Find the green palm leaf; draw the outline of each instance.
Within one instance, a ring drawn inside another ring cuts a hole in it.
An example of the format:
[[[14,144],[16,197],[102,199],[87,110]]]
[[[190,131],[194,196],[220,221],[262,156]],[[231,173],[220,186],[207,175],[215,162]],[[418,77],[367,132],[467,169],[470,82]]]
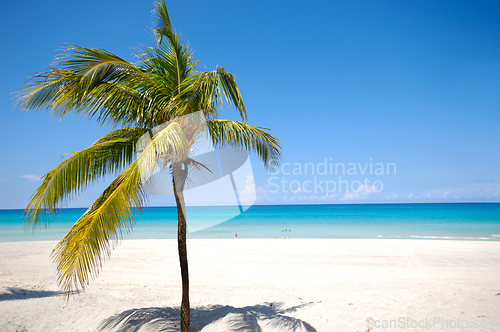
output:
[[[184,115],[193,111],[203,110],[209,116],[213,118],[217,118],[217,109],[224,106],[224,99],[230,107],[235,107],[239,113],[242,121],[247,121],[247,116],[246,111],[242,97],[236,83],[234,75],[226,72],[224,67],[217,67],[216,70],[193,75],[187,80],[183,82],[182,91],[182,98],[187,99],[187,103],[184,107]]]
[[[154,80],[140,69],[108,51],[74,46],[69,46],[64,50],[68,52],[60,55],[54,64],[58,69],[36,75],[33,82],[29,83],[28,87],[18,92],[17,97],[18,105],[25,109],[32,109],[51,108],[54,115],[61,118],[68,112],[84,113],[90,117],[96,117],[101,124],[108,120],[115,124],[123,124],[132,125],[138,123],[144,127],[144,119],[151,113],[152,100],[161,93]],[[124,112],[125,107],[131,111]]]
[[[104,136],[86,149],[80,151],[67,154],[72,156],[44,175],[42,184],[33,195],[24,213],[27,217],[25,229],[35,229],[40,223],[41,217],[56,211],[59,206],[76,195],[88,185],[101,177],[118,172],[132,162],[137,140],[147,131],[143,129],[131,129],[127,128],[114,131]]]
[[[137,159],[128,166],[105,190],[75,224],[54,250],[53,255],[56,262],[59,276],[59,282],[65,291],[69,292],[73,289],[85,288],[90,279],[98,274],[103,260],[110,255],[110,240],[121,240],[124,233],[132,230],[134,213],[147,203],[147,195],[144,189],[148,186],[147,181],[159,165],[159,161],[165,158],[173,160],[180,156],[187,156],[188,144],[181,125],[176,121],[163,128],[139,149],[143,149]],[[103,138],[95,143],[97,147],[108,142]],[[110,133],[109,138],[113,138],[120,133]],[[138,136],[134,136],[135,142]]]
[[[218,119],[220,120],[211,120],[207,122],[212,139],[215,145],[222,147],[235,147],[254,152],[262,160],[266,167],[271,168],[278,167],[281,159],[281,145],[277,139],[265,131],[268,128],[255,127],[243,122]]]
[[[123,233],[132,230],[134,211],[144,205],[147,197],[143,189],[141,178],[137,163],[133,163],[109,185],[86,212],[78,220],[62,240],[58,243],[53,252],[53,256],[57,266],[59,283],[67,294],[72,290],[84,289],[90,280],[96,277],[102,265],[103,260],[110,255],[111,240],[119,240],[123,237]]]
[[[155,9],[153,12],[153,30],[156,36],[158,44],[161,44],[164,36],[168,38],[170,42],[174,34],[171,23],[169,17],[165,2],[163,1],[154,3]]]

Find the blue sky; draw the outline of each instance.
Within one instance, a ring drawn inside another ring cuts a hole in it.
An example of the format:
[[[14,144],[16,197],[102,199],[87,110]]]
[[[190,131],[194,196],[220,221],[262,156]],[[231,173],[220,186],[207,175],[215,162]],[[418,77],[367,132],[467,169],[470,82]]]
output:
[[[208,71],[220,64],[236,76],[252,124],[271,128],[283,145],[283,168],[276,174],[268,174],[256,158],[252,159],[259,204],[422,202],[500,202],[500,3],[495,1],[352,1],[306,2],[167,1],[172,25],[190,44],[196,58],[204,63]],[[84,2],[64,1],[12,1],[4,3],[0,23],[2,77],[0,81],[0,131],[2,136],[0,172],[0,208],[24,208],[34,190],[42,183],[37,179],[59,163],[62,154],[85,148],[110,129],[97,127],[93,121],[71,115],[58,122],[45,112],[21,112],[13,107],[12,92],[20,89],[29,76],[45,69],[63,43],[106,49],[131,61],[131,47],[154,42],[148,29],[151,23],[152,1],[95,1]],[[104,182],[92,187],[68,206],[88,206],[104,186]],[[327,165],[344,164],[346,174],[320,174],[326,157]],[[370,162],[374,171],[377,163],[395,165],[389,174],[369,174]],[[224,117],[235,118],[231,109],[221,112]],[[155,204],[173,204],[167,198]]]

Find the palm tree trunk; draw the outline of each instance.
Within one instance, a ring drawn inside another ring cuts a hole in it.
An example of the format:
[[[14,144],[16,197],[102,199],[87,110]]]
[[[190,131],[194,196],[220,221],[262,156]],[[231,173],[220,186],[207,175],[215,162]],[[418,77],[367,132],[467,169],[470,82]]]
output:
[[[181,318],[181,332],[190,332],[190,314],[189,291],[189,278],[188,269],[187,246],[186,234],[187,232],[185,206],[183,191],[185,182],[187,175],[187,165],[183,171],[181,164],[172,165],[174,178],[173,184],[174,188],[174,194],[176,202],[178,218],[178,249],[181,272],[182,286]]]

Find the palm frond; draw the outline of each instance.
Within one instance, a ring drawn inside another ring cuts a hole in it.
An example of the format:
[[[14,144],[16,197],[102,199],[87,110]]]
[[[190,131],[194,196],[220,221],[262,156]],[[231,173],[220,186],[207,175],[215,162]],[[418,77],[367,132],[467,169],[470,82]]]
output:
[[[215,145],[221,147],[236,147],[253,152],[261,159],[267,168],[274,168],[279,166],[281,155],[281,144],[275,137],[266,132],[267,128],[255,127],[243,122],[227,120],[211,120],[206,122],[212,138]]]
[[[97,276],[105,258],[109,257],[111,248],[111,240],[121,240],[124,233],[132,230],[134,214],[137,210],[146,203],[147,197],[142,184],[140,171],[135,161],[108,186],[92,205],[78,220],[66,235],[57,245],[52,254],[57,266],[59,284],[67,294],[73,290],[85,289],[89,281]]]
[[[175,161],[187,158],[189,146],[189,143],[180,124],[176,122],[173,122],[168,124],[157,132],[152,139],[148,139],[144,142],[145,146],[138,158],[138,165],[143,177],[143,181],[146,181],[154,173],[156,169],[162,165],[166,165]]]
[[[74,289],[84,289],[88,282],[98,274],[104,259],[110,255],[111,246],[110,241],[122,239],[124,233],[132,230],[134,213],[147,203],[147,196],[145,189],[148,184],[147,180],[151,177],[162,158],[173,158],[187,155],[187,147],[183,129],[179,123],[174,122],[164,127],[151,139],[146,141],[137,159],[126,168],[104,191],[75,224],[54,250],[53,255],[57,265],[59,283],[67,293]]]
[[[199,63],[192,58],[192,54],[189,52],[188,47],[182,44],[179,35],[173,35],[173,42],[162,43],[156,47],[144,47],[136,49],[135,55],[140,61],[140,67],[155,81],[157,85],[161,87],[164,94],[172,97],[180,93],[181,83],[191,76],[195,71],[195,65]]]
[[[159,53],[160,57],[156,58],[167,60],[168,64],[167,66],[155,66],[156,69],[161,68],[167,70],[170,78],[176,78],[177,93],[180,93],[180,85],[188,75],[191,54],[188,49],[187,45],[183,45],[181,41],[180,36],[173,31],[166,6],[165,1],[163,0],[155,3],[155,9],[153,12],[153,30],[156,36],[158,43],[156,49]],[[163,37],[167,37],[168,43],[162,43]],[[165,57],[161,57],[162,54],[168,55]]]
[[[120,57],[106,50],[89,48],[69,44],[62,50],[68,52],[59,55],[53,63],[56,67],[81,75],[81,80],[85,83],[85,87],[89,90],[102,82],[127,82],[128,85],[135,85],[143,89],[149,88],[150,85],[154,85],[154,83],[148,75],[139,68]]]
[[[153,30],[156,36],[157,41],[158,45],[160,45],[164,36],[169,38],[173,35],[173,31],[172,27],[165,2],[162,0],[159,2],[154,3],[155,9],[153,12]]]
[[[181,88],[183,95],[181,97],[188,100],[184,109],[184,114],[199,110],[203,110],[208,115],[213,118],[217,117],[217,109],[221,108],[224,104],[224,99],[230,107],[235,107],[238,111],[242,121],[247,121],[247,116],[245,106],[234,76],[226,71],[224,67],[218,66],[216,70],[192,75],[188,80],[184,81]]]
[[[23,214],[27,217],[25,228],[35,230],[43,219],[47,221],[44,217],[57,211],[59,207],[86,188],[92,182],[109,174],[115,173],[129,165],[133,160],[137,140],[147,131],[143,129],[127,128],[114,131],[102,137],[88,148],[77,152],[69,153],[70,157],[43,176],[43,182],[33,195]]]
[[[32,82],[28,83],[26,88],[17,93],[17,103],[23,109],[36,110],[34,109],[50,108],[55,116],[60,118],[69,112],[83,113],[91,118],[95,116],[100,124],[110,120],[115,125],[138,125],[143,127],[148,124],[149,114],[154,113],[151,109],[157,106],[155,101],[162,92],[153,79],[139,68],[106,50],[92,49],[71,45],[65,48],[68,53],[60,55],[54,63],[58,68],[35,76]]]
[[[62,108],[62,96],[66,94],[66,92],[70,91],[78,82],[81,76],[61,69],[54,69],[47,72],[37,74],[33,77],[31,82],[27,83],[27,88],[21,90],[16,93],[17,106],[20,106],[24,110],[35,110],[43,108]]]

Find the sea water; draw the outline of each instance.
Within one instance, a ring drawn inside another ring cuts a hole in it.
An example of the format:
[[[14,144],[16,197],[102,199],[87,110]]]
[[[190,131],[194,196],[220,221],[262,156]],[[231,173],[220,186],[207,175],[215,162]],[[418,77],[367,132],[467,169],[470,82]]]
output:
[[[359,238],[414,239],[480,240],[500,241],[500,203],[456,203],[454,204],[373,204],[297,205],[261,205],[253,206],[238,216],[231,218],[234,208],[226,207],[190,207],[187,213],[188,225],[199,224],[216,225],[194,232],[188,233],[188,238]],[[86,209],[61,209],[53,221],[35,231],[23,231],[25,221],[22,210],[0,210],[0,242],[61,240]],[[135,222],[131,232],[125,232],[124,239],[172,239],[177,237],[177,213],[175,207],[149,207],[136,214]]]

